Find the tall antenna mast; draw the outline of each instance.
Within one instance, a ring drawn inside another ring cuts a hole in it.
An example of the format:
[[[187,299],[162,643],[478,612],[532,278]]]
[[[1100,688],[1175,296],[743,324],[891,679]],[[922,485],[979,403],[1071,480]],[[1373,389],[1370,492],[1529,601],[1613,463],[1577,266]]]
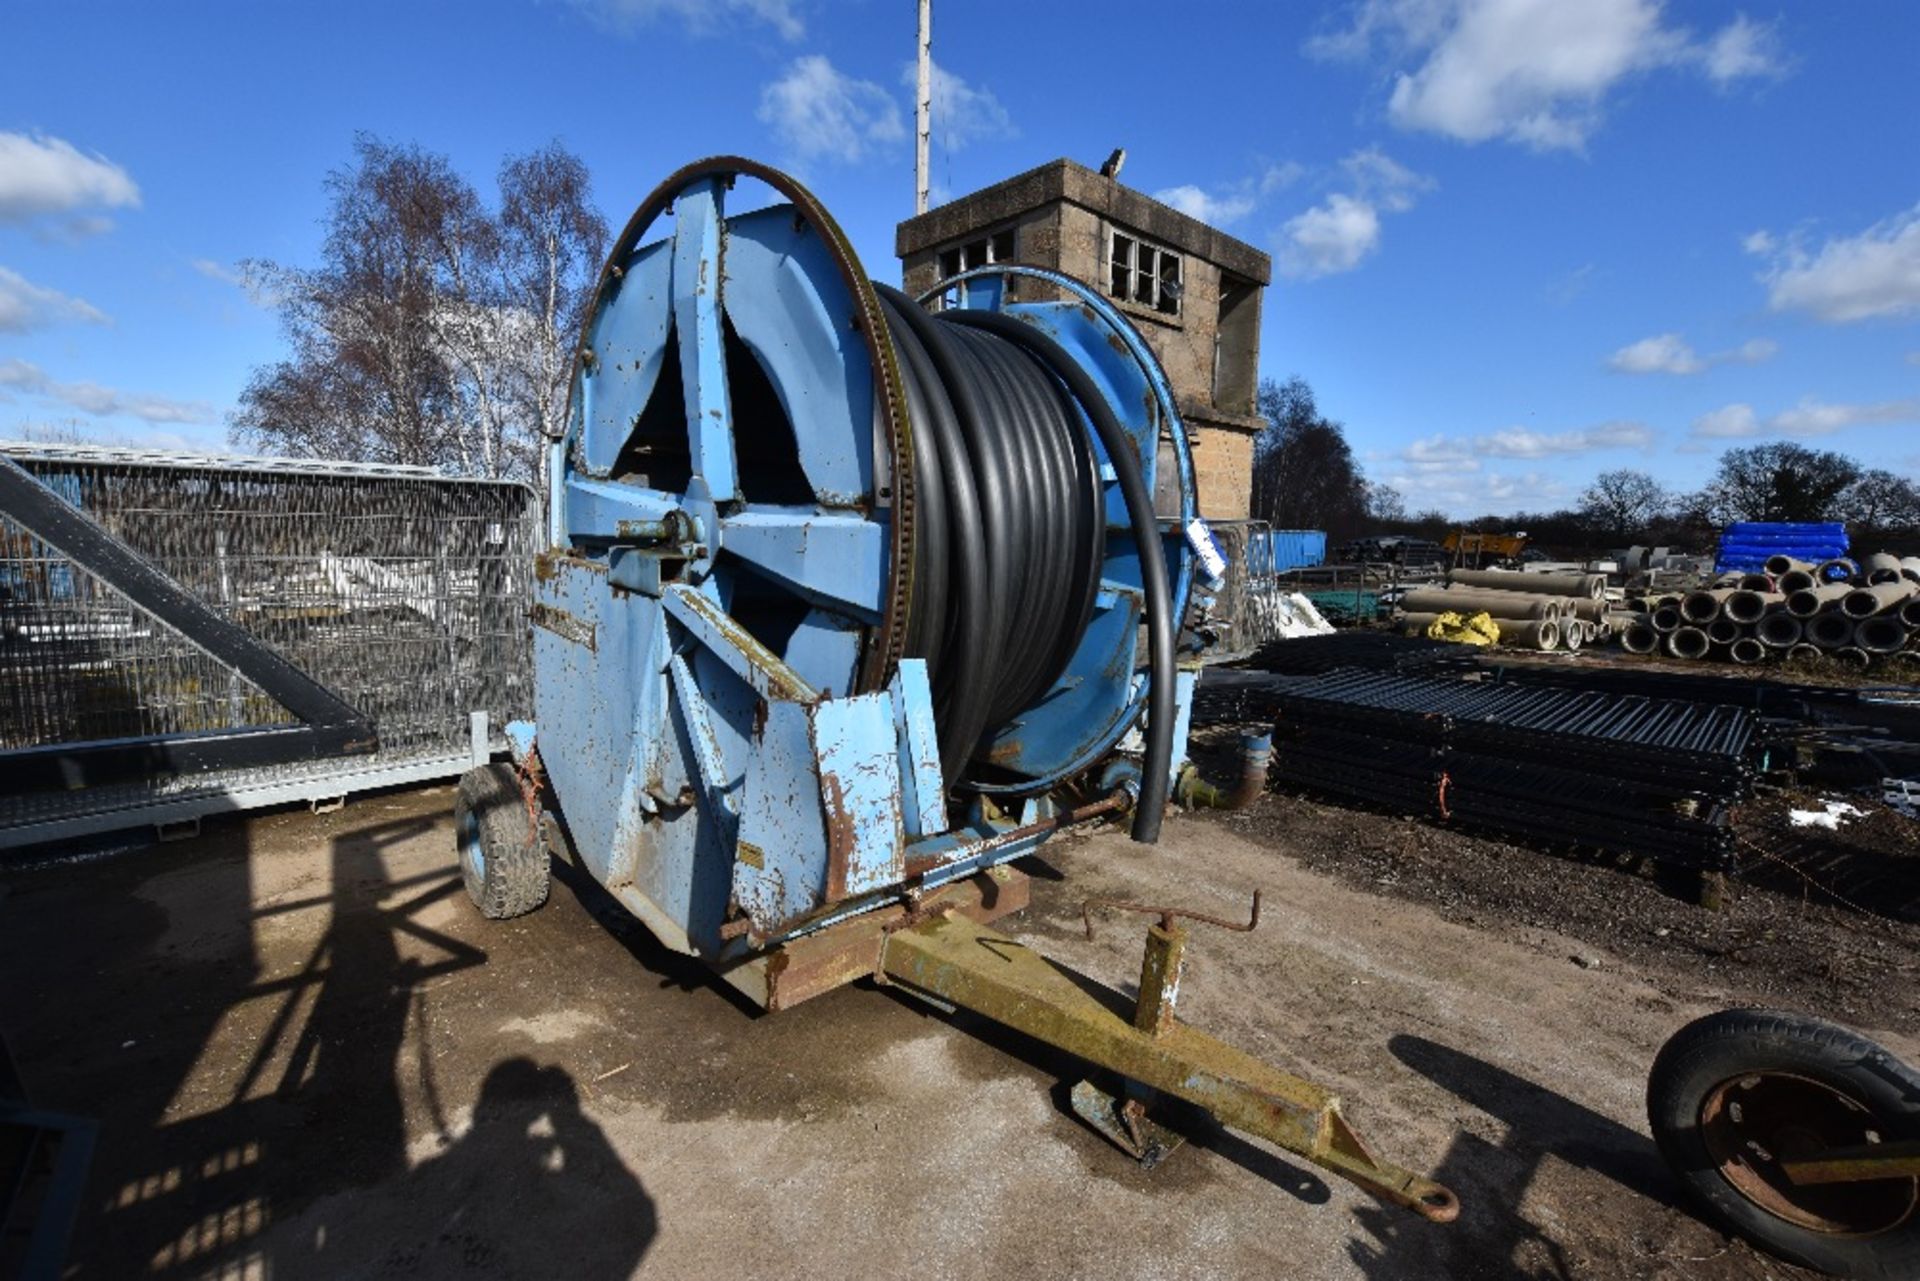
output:
[[[931,0],[918,0],[918,43],[917,70],[915,215],[926,213],[928,207],[929,192],[931,79]]]

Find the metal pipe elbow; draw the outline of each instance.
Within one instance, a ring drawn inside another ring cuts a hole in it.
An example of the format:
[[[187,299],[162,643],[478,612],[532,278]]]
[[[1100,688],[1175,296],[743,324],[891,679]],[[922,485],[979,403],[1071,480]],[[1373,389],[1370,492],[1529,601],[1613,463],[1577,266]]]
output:
[[[1249,734],[1242,736],[1240,747],[1241,769],[1237,783],[1230,789],[1222,789],[1206,782],[1190,762],[1182,766],[1176,782],[1176,797],[1186,808],[1212,808],[1224,810],[1242,810],[1255,802],[1265,790],[1271,758],[1271,734]]]

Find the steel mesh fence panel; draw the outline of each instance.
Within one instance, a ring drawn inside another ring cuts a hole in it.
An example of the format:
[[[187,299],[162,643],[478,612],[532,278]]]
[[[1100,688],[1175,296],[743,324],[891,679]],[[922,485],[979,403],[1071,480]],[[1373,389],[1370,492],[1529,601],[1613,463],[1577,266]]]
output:
[[[1209,526],[1224,553],[1227,569],[1224,585],[1216,594],[1212,614],[1222,633],[1215,653],[1219,656],[1242,655],[1279,636],[1281,611],[1277,581],[1273,569],[1270,527],[1264,520],[1212,521]]]
[[[424,469],[157,454],[73,446],[8,446],[9,456],[221,614],[266,643],[372,719],[382,744],[376,756],[168,778],[82,793],[0,797],[0,826],[178,794],[228,790],[272,779],[306,779],[467,752],[470,712],[485,711],[494,727],[531,714],[529,607],[540,510],[530,489],[513,483],[448,479]],[[0,513],[0,751],[73,742],[285,724],[293,718],[252,685]]]

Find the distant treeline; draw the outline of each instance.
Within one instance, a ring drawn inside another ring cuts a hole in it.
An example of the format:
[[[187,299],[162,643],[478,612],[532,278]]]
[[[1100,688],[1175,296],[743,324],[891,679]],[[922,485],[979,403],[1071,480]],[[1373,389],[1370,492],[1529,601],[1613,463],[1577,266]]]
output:
[[[1437,510],[1409,511],[1402,495],[1390,485],[1368,480],[1345,438],[1343,425],[1320,414],[1310,386],[1298,375],[1285,381],[1262,380],[1258,408],[1268,424],[1256,440],[1251,514],[1279,528],[1324,529],[1331,545],[1374,532],[1408,534],[1439,541],[1456,528],[1478,532],[1526,531],[1533,545],[1567,557],[1581,557],[1635,544],[1711,551],[1723,526],[1734,521],[1844,521],[1855,549],[1920,554],[1920,485],[1885,469],[1871,468],[1844,454],[1781,441],[1727,450],[1707,484],[1694,493],[1670,490],[1645,470],[1617,469],[1597,474],[1573,507],[1547,511],[1517,511],[1459,520]]]

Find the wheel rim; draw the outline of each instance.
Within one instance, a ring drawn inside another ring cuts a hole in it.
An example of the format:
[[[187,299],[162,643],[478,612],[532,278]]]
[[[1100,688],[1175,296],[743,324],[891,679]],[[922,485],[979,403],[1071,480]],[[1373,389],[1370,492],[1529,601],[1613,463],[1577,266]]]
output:
[[[1920,1193],[1920,1179],[1900,1178],[1796,1187],[1782,1170],[1781,1161],[1804,1158],[1820,1151],[1885,1141],[1887,1129],[1865,1104],[1820,1081],[1788,1073],[1766,1072],[1743,1075],[1721,1083],[1707,1097],[1700,1111],[1700,1128],[1707,1151],[1727,1184],[1754,1205],[1800,1228],[1833,1235],[1866,1236],[1888,1231],[1909,1219]]]
[[[486,869],[486,858],[477,815],[471,809],[463,810],[460,818],[459,845],[462,859],[477,877],[484,878]]]

